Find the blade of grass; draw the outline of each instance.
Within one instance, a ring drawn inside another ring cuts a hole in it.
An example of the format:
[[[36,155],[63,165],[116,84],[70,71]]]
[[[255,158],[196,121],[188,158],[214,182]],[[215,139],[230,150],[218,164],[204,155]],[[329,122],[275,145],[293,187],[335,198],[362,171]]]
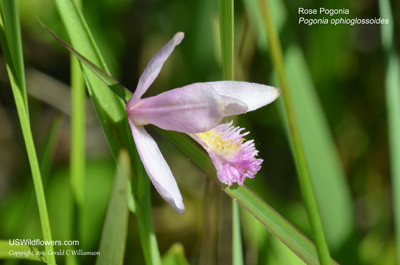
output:
[[[353,220],[350,191],[345,179],[344,173],[341,167],[329,129],[328,125],[324,117],[322,108],[318,100],[308,68],[304,57],[300,49],[293,44],[286,49],[285,60],[286,73],[288,73],[288,79],[289,87],[293,101],[292,101],[299,130],[310,172],[322,220],[326,233],[328,244],[333,249],[338,249],[351,234],[353,224]],[[283,105],[280,104],[283,110]]]
[[[219,182],[215,173],[215,169],[211,163],[209,158],[205,151],[203,150],[190,139],[178,133],[170,131],[162,131],[157,129],[157,131],[179,150],[184,156],[196,166],[206,175],[210,178],[226,193],[236,201],[247,211],[252,215],[274,235],[288,247],[307,264],[319,264],[318,255],[315,246],[311,241],[284,218],[246,186],[237,186],[230,187]],[[329,259],[333,264],[337,264],[333,259]]]
[[[112,154],[116,161],[121,146],[127,149],[134,163],[133,171],[133,175],[138,177],[132,177],[132,195],[131,197],[134,201],[134,209],[138,222],[141,242],[145,258],[147,264],[160,264],[161,260],[155,235],[152,222],[150,196],[150,183],[149,179],[146,175],[135,148],[129,126],[126,117],[125,107],[122,100],[115,94],[111,91],[104,80],[99,78],[110,75],[82,14],[73,1],[69,0],[56,0],[56,5],[70,37],[73,47],[71,51],[81,61],[85,79],[87,82],[88,90]],[[87,67],[87,62],[102,67]],[[78,56],[77,50],[82,52],[82,57]],[[98,74],[104,71],[105,75]]]
[[[394,45],[394,38],[393,19],[390,1],[384,0],[379,0],[379,7],[381,16],[390,20],[389,24],[381,24],[381,38],[387,64],[385,84],[386,90],[386,95],[388,118],[389,145],[392,187],[394,221],[396,234],[397,264],[400,264],[400,162],[400,109],[400,61],[399,56],[396,52]]]
[[[333,139],[320,102],[306,63],[303,54],[296,44],[292,44],[285,51],[285,63],[288,80],[292,95],[292,100],[299,129],[300,135],[308,164],[323,225],[329,247],[333,250],[341,248],[351,234],[354,223],[350,190],[342,167],[340,163]],[[259,40],[260,49],[268,51],[266,31],[262,18],[261,10],[258,1],[243,0],[252,26],[257,29]],[[287,12],[282,1],[270,0],[263,0],[268,2],[272,15],[272,20],[279,32],[282,30],[287,16]],[[289,135],[288,125],[286,126],[288,139]]]
[[[122,149],[117,162],[117,171],[114,180],[113,189],[109,201],[105,218],[100,244],[99,251],[101,254],[96,261],[96,265],[123,264],[125,248],[125,243],[127,236],[128,227],[129,209],[128,210],[129,179],[131,174],[129,153],[126,150]]]
[[[93,73],[91,68],[83,66],[84,75],[88,85],[89,94],[94,104],[95,108],[97,114],[111,151],[115,159],[117,159],[120,147],[125,145],[128,147],[133,146],[132,138],[129,132],[126,118],[125,107],[122,101],[99,79],[97,75]],[[93,64],[98,66],[109,75],[108,70],[82,15],[73,1],[69,0],[63,1],[57,0],[56,5],[69,35],[75,50],[81,51],[83,56],[90,60]]]
[[[295,115],[292,101],[284,69],[282,52],[281,49],[280,42],[272,21],[268,5],[264,0],[259,0],[260,5],[267,30],[272,59],[279,76],[280,86],[282,90],[282,96],[289,126],[294,154],[295,162],[298,174],[301,191],[307,212],[314,240],[317,248],[319,260],[322,265],[331,264],[331,259],[324,232],[314,191],[308,166]]]
[[[131,95],[128,89],[121,84],[107,72],[89,60],[84,56],[63,40],[42,23],[42,26],[65,47],[82,63],[87,67],[102,81],[117,95],[126,102],[130,99]]]
[[[223,79],[226,80],[234,80],[234,19],[233,17],[234,13],[234,5],[233,0],[218,0],[219,8],[218,7],[219,13],[220,30],[221,50],[222,61]]]
[[[28,104],[26,86],[24,65],[23,60],[21,35],[19,30],[20,28],[18,9],[17,3],[12,3],[16,1],[3,0],[1,1],[2,19],[4,24],[3,26],[7,36],[5,40],[8,45],[8,53],[10,54],[10,58],[7,61],[10,65],[11,70],[15,77],[15,81],[20,89],[25,105],[25,109],[29,110],[28,109]],[[3,42],[2,46],[5,44]]]
[[[218,7],[219,12],[221,48],[222,63],[223,77],[224,80],[234,80],[234,0],[218,0],[219,6]],[[232,228],[232,260],[234,265],[243,265],[242,241],[241,236],[240,222],[239,207],[236,202],[232,199],[232,221],[233,219]]]
[[[78,60],[71,56],[71,105],[72,109],[71,122],[71,151],[70,155],[71,171],[71,186],[77,204],[79,208],[82,204],[84,194],[85,159],[85,137],[86,103],[85,105],[86,97],[84,81]]]
[[[17,1],[12,1],[2,0],[1,5],[0,34],[0,41],[7,64],[7,68],[21,126],[32,174],[39,212],[43,237],[44,240],[50,242],[52,239],[50,225],[45,197],[39,165],[30,125],[28,110],[23,63],[22,45],[21,41]],[[52,244],[45,245],[46,253],[50,253],[54,252]],[[48,258],[49,263],[56,264],[54,255],[50,255]]]
[[[70,56],[71,68],[71,139],[70,162],[70,184],[73,197],[72,209],[71,232],[70,238],[73,239],[80,238],[79,224],[82,220],[82,213],[84,200],[85,182],[85,164],[86,160],[85,158],[86,118],[86,93],[83,75],[78,59],[73,55]],[[67,265],[73,265],[78,264],[78,258],[72,255],[67,257],[66,260]],[[79,5],[80,5],[80,1],[74,0]],[[69,247],[74,251],[74,246]]]

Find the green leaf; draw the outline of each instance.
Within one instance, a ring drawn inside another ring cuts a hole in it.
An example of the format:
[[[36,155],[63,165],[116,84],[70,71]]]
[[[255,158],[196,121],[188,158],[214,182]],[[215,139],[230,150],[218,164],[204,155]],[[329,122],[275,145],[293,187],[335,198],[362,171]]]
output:
[[[234,5],[233,0],[218,0],[219,8],[219,13],[220,31],[221,47],[223,80],[234,80],[234,16],[233,18],[234,12]]]
[[[156,130],[172,144],[190,161],[196,166],[205,174],[219,185],[221,189],[242,206],[247,211],[252,215],[276,237],[292,250],[299,257],[308,264],[319,264],[317,251],[313,243],[290,223],[259,197],[246,186],[234,186],[230,187],[219,182],[215,172],[215,167],[211,164],[210,159],[204,150],[203,150],[189,138],[175,132]],[[332,258],[332,263],[336,263]]]
[[[126,102],[130,99],[131,95],[130,91],[121,84],[114,78],[84,56],[59,37],[47,27],[43,25],[43,26],[50,34],[66,48],[82,63],[87,67],[102,81],[117,95]]]
[[[125,248],[125,242],[127,237],[129,212],[128,208],[129,180],[131,174],[129,153],[125,150],[122,149],[117,162],[117,169],[114,181],[113,189],[110,198],[105,218],[99,250],[101,254],[97,259],[96,265],[123,264]]]
[[[285,64],[289,87],[296,119],[299,129],[301,139],[309,168],[313,186],[315,187],[315,192],[324,228],[329,246],[334,249],[338,249],[349,237],[352,231],[353,223],[352,205],[350,191],[333,142],[329,127],[323,114],[323,109],[318,100],[308,68],[301,50],[294,46],[290,46],[285,55]]]
[[[183,246],[181,244],[177,243],[173,245],[163,257],[162,260],[162,265],[189,265],[189,264],[185,257],[184,250]]]
[[[23,58],[18,11],[18,1],[4,0],[0,2],[1,6],[0,33],[0,42],[7,65],[7,69],[16,106],[28,155],[38,206],[43,236],[44,241],[52,241],[51,232],[41,174],[36,151],[31,130],[28,109],[28,105],[26,93],[25,76],[23,62]],[[46,245],[45,249],[47,253],[53,253],[53,245]],[[49,255],[49,263],[56,264],[54,255]]]
[[[329,246],[334,249],[338,249],[347,239],[352,231],[353,223],[350,191],[343,172],[326,119],[323,115],[323,111],[316,94],[313,82],[308,71],[308,67],[301,53],[295,45],[291,45],[285,55],[286,62],[285,63],[291,96],[294,106],[300,134],[303,143],[305,154],[310,170],[310,174],[315,191],[321,217]],[[257,1],[243,0],[245,4],[250,20],[257,31],[264,46],[260,46],[261,49],[266,49],[267,34],[265,25],[262,19],[262,14]],[[281,1],[268,1],[271,11],[272,20],[278,30],[282,28],[287,16],[287,12]]]
[[[6,35],[5,42],[2,42],[2,46],[7,47],[7,54],[9,54],[9,58],[6,58],[7,63],[10,65],[10,69],[13,74],[18,87],[23,98],[25,104],[25,108],[28,109],[28,104],[26,87],[24,65],[23,60],[22,45],[20,29],[20,26],[17,2],[8,0],[3,0],[0,2],[1,6],[1,14],[4,25],[4,30]]]
[[[131,132],[127,120],[127,116],[124,103],[100,78],[105,76],[98,76],[96,70],[92,67],[87,67],[85,63],[81,61],[84,74],[87,83],[89,94],[93,103],[101,125],[112,154],[116,161],[121,147],[127,149],[134,163],[132,183],[132,194],[129,205],[137,216],[141,242],[145,258],[147,264],[160,264],[161,260],[155,235],[153,229],[151,213],[150,192],[150,183],[149,178],[145,175],[144,170],[134,145]],[[94,65],[99,66],[109,77],[110,74],[85,21],[80,11],[72,0],[56,0],[57,7],[71,40],[72,47]]]
[[[388,123],[389,144],[391,175],[392,183],[393,205],[394,219],[396,235],[396,241],[397,259],[399,264],[400,258],[400,162],[400,108],[400,60],[393,43],[394,39],[394,29],[393,16],[390,1],[386,0],[380,0],[379,3],[381,17],[387,18],[389,20],[389,24],[381,24],[381,34],[382,44],[385,54],[387,66],[385,82]]]
[[[224,80],[234,80],[234,0],[219,0],[219,12],[221,48],[223,77]],[[234,265],[243,265],[243,255],[240,222],[239,207],[237,203],[232,199],[232,259]]]
[[[268,39],[272,61],[277,72],[279,80],[279,85],[282,90],[281,98],[284,108],[289,130],[289,134],[299,181],[302,197],[304,202],[313,236],[317,248],[319,260],[322,265],[331,264],[330,252],[327,243],[319,211],[309,166],[309,162],[304,149],[305,144],[302,140],[300,130],[296,116],[296,111],[293,104],[294,99],[286,77],[282,49],[279,37],[272,19],[269,4],[263,0],[259,0],[259,4],[264,20],[264,26],[268,33]]]
[[[96,74],[92,72],[92,68],[83,65],[84,75],[88,85],[89,94],[93,103],[101,125],[112,154],[116,160],[117,159],[120,148],[125,146],[129,150],[133,150],[133,146],[132,137],[129,131],[126,116],[124,102],[111,90],[101,80]],[[86,23],[81,13],[73,1],[56,0],[56,5],[69,35],[74,49],[82,54],[86,58],[96,65],[109,75],[109,72]]]
[[[27,245],[18,245],[20,246],[10,244],[10,241],[6,240],[0,240],[0,259],[22,259],[38,261],[45,263],[47,262],[46,260],[46,256],[43,256],[41,251],[35,247],[34,247]]]

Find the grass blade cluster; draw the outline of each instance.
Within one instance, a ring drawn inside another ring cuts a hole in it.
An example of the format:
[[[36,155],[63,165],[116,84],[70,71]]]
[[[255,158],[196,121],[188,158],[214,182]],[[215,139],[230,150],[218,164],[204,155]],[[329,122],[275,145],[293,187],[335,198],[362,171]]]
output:
[[[40,169],[37,156],[30,125],[26,87],[21,38],[17,1],[7,1],[5,0],[0,2],[1,6],[0,31],[0,41],[5,58],[10,81],[18,114],[27,151],[33,179],[38,206],[43,236],[44,241],[52,242],[50,225],[45,197]],[[45,247],[48,254],[54,252],[52,244],[49,244]],[[54,255],[48,255],[48,262],[52,264],[56,264]]]

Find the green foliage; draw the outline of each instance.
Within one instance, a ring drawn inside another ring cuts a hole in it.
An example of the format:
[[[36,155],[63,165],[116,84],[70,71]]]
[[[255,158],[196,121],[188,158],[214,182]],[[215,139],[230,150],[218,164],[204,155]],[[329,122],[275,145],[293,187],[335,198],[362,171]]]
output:
[[[111,264],[123,264],[126,240],[128,229],[128,220],[129,212],[127,202],[128,204],[129,188],[129,178],[131,174],[129,156],[126,150],[122,150],[117,163],[117,171],[114,180],[114,186],[110,198],[106,214],[100,243],[99,252],[102,253],[97,259],[96,265]]]
[[[16,105],[28,156],[32,174],[39,211],[43,236],[44,240],[51,241],[52,239],[47,209],[40,170],[31,130],[29,118],[28,103],[26,93],[25,77],[23,59],[21,37],[17,1],[1,1],[1,10],[0,41],[5,58],[10,81]],[[46,245],[46,250],[48,254],[54,251],[52,245]],[[48,259],[49,263],[55,264],[55,258],[52,254]]]

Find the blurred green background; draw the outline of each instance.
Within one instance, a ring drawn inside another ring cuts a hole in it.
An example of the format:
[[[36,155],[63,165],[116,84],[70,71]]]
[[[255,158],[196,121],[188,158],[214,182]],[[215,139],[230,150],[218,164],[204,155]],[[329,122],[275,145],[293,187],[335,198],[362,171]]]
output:
[[[279,31],[284,52],[289,82],[298,100],[296,110],[310,111],[323,124],[328,143],[334,146],[333,158],[344,193],[331,198],[327,205],[345,202],[345,208],[328,228],[327,235],[333,258],[341,264],[395,264],[396,258],[390,178],[387,119],[384,84],[386,66],[382,49],[379,25],[298,25],[298,8],[348,8],[350,13],[348,17],[379,18],[378,2],[373,0],[361,1],[288,1],[270,0],[273,17]],[[122,0],[84,0],[82,8],[86,19],[114,77],[133,91],[141,73],[152,56],[178,31],[185,31],[185,39],[177,48],[146,95],[151,96],[166,90],[196,82],[221,80],[218,16],[218,3],[214,0],[191,1],[179,0],[154,0],[144,1]],[[68,39],[53,2],[49,0],[20,1],[20,13],[32,128],[37,150],[43,150],[51,122],[56,116],[61,122],[56,143],[51,149],[54,154],[44,177],[52,231],[54,239],[67,239],[71,212],[69,182],[70,123],[69,54],[38,22],[38,17],[51,29],[64,39]],[[212,187],[212,183],[163,139],[157,141],[177,180],[188,212],[180,217],[165,203],[153,189],[153,219],[161,253],[165,253],[176,242],[182,243],[187,259],[192,264],[202,264],[203,253],[210,253],[215,264],[231,264],[230,201],[222,191]],[[31,175],[15,107],[4,63],[0,63],[0,238],[41,238],[41,231]],[[257,194],[310,238],[308,223],[301,197],[295,168],[281,115],[280,101],[238,118],[237,123],[249,130],[264,161],[262,169],[255,179],[245,181]],[[80,247],[88,251],[97,251],[105,209],[112,184],[115,167],[89,98],[87,108],[87,180],[83,220],[80,224]],[[235,27],[236,79],[267,84],[276,84],[260,15],[254,0],[235,1]],[[242,211],[245,264],[303,264],[247,214]],[[130,217],[125,264],[144,264],[135,217]],[[313,153],[321,162],[319,171],[320,182],[328,181],[331,167],[323,163],[326,153]],[[314,127],[309,124],[304,130],[308,143],[319,145],[319,139],[313,137]],[[391,23],[395,30],[395,41],[399,43],[399,20],[394,19]],[[400,6],[398,1],[391,2],[395,18]],[[34,262],[3,261],[0,264],[30,264]],[[84,257],[83,264],[94,264],[94,257]],[[299,100],[308,92],[309,98]],[[149,127],[151,135],[159,136]],[[307,125],[307,115],[301,117]]]

